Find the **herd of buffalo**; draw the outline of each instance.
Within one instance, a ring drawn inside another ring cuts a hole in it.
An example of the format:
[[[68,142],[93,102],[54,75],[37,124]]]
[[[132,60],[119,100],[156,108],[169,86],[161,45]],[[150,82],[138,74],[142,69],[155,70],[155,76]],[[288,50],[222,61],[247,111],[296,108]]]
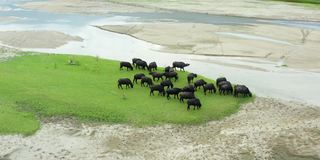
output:
[[[130,70],[137,69],[148,70],[151,77],[149,77],[142,73],[135,74],[132,81],[128,78],[120,78],[118,81],[118,88],[122,88],[123,84],[128,88],[133,88],[134,84],[140,81],[141,87],[150,87],[150,95],[154,95],[155,90],[159,95],[166,96],[168,100],[172,94],[174,98],[180,99],[180,102],[184,102],[184,99],[187,99],[188,109],[189,110],[191,105],[195,108],[200,109],[202,105],[201,104],[200,99],[196,98],[194,92],[195,92],[202,87],[205,95],[208,93],[216,93],[218,88],[219,93],[224,95],[233,94],[236,98],[240,94],[244,96],[252,96],[252,94],[248,88],[244,85],[237,85],[233,86],[225,77],[221,77],[216,80],[216,84],[208,83],[204,79],[199,79],[194,82],[194,79],[197,78],[197,74],[193,73],[188,74],[187,79],[188,85],[182,88],[178,88],[174,87],[172,80],[177,81],[179,77],[177,72],[175,70],[178,68],[183,71],[185,67],[189,66],[189,64],[182,62],[173,62],[172,66],[165,67],[164,72],[155,72],[158,70],[156,62],[152,62],[148,64],[147,62],[141,59],[137,58],[133,58],[132,63],[128,62],[120,62],[120,69],[127,68],[125,69]],[[154,82],[158,82],[161,78],[160,84],[154,84]]]

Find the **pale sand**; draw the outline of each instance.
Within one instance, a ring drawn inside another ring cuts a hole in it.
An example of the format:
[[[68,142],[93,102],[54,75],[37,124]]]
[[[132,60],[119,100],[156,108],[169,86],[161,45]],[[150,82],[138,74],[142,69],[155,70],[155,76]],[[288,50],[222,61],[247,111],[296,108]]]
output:
[[[312,30],[305,43],[302,43],[302,34],[299,28],[271,25],[258,25],[236,26],[229,26],[205,24],[183,23],[178,23],[159,22],[155,23],[130,24],[120,25],[111,25],[99,26],[99,28],[110,31],[129,35],[148,42],[164,46],[163,51],[174,53],[191,54],[218,56],[252,57],[267,59],[276,62],[284,60],[284,64],[294,68],[311,69],[320,68],[320,55],[318,51],[320,50],[320,31]]]
[[[82,38],[77,36],[71,36],[60,32],[54,31],[0,31],[0,42],[3,44],[14,47],[19,48],[56,48],[68,43],[68,42],[73,41],[82,41]]]
[[[5,46],[0,45],[0,61],[4,61],[17,55],[18,52],[20,52],[20,50],[13,48]]]
[[[112,125],[85,123],[79,123],[72,120],[58,119],[47,120],[43,123],[41,128],[35,135],[27,137],[16,135],[0,136],[0,159],[31,159],[35,160],[40,159],[131,159],[203,159],[227,160],[242,159],[280,159],[311,160],[320,158],[320,111],[318,107],[263,98],[257,98],[254,103],[247,104],[242,107],[239,112],[220,121],[213,121],[205,124],[194,126],[166,125],[138,128],[125,125]],[[198,112],[193,110],[189,112]]]
[[[203,13],[219,15],[228,15],[248,17],[253,17],[273,19],[286,19],[297,20],[320,21],[320,10],[317,8],[306,7],[284,2],[261,0],[234,0],[230,1],[216,0],[185,0],[163,1],[129,1],[109,0],[49,0],[51,1],[35,2],[28,2],[20,6],[29,9],[35,9],[56,12],[79,13],[102,14],[112,12],[142,12],[159,11],[163,9],[170,10],[177,10],[191,12]]]
[[[153,12],[157,10],[153,9],[150,9],[142,7],[131,6],[127,5],[112,3],[102,0],[52,0],[50,1],[46,1],[28,2],[18,6],[28,9],[32,9],[41,10],[60,13],[62,12],[65,13],[77,13],[96,14],[103,14],[113,12]]]
[[[16,22],[22,20],[22,18],[10,16],[6,16],[8,17],[0,17],[0,24],[4,24]],[[0,11],[1,13],[1,9]]]

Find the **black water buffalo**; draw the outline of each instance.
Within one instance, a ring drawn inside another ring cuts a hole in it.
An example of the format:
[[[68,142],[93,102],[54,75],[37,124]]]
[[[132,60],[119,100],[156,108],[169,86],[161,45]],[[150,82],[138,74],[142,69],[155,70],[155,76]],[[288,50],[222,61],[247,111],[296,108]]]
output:
[[[205,85],[206,84],[208,83],[204,80],[202,79],[198,80],[194,83],[194,85],[196,91],[199,86],[200,89],[200,87]]]
[[[167,95],[167,99],[171,98],[170,97],[170,95],[174,95],[174,98],[178,97],[176,98],[178,99],[179,98],[179,94],[181,91],[181,89],[179,88],[170,88],[166,90]]]
[[[174,70],[172,67],[168,66],[166,67],[165,68],[165,72],[173,72]]]
[[[219,90],[220,94],[225,94],[223,95],[228,94],[232,94],[233,93],[233,89],[232,85],[228,84],[224,84],[220,86]]]
[[[163,86],[158,84],[150,86],[150,96],[153,95],[154,95],[154,91],[158,91],[160,95],[165,96],[165,91]]]
[[[220,82],[219,82],[217,86],[218,88],[218,89],[223,85],[228,84],[226,85],[232,86],[232,84],[228,81],[222,81]]]
[[[209,93],[214,93],[212,92],[216,93],[216,89],[213,83],[208,83],[210,84],[207,84],[203,86],[204,93],[206,96],[206,92],[209,91]]]
[[[141,80],[143,76],[144,78],[145,76],[145,74],[141,73],[136,74],[134,76],[133,83],[137,83],[137,80]]]
[[[228,80],[224,77],[219,77],[221,78],[217,78],[216,81],[216,85],[217,87],[219,83],[225,81],[226,81]]]
[[[161,82],[160,85],[161,85],[168,88],[173,88],[173,83],[169,80],[165,80]]]
[[[156,78],[157,80],[158,82],[160,78],[162,80],[163,80],[163,76],[164,74],[163,73],[153,72],[148,73],[152,76],[154,81],[155,81]]]
[[[137,60],[138,61],[142,61],[142,59],[138,58],[134,58],[132,59],[132,63],[135,67],[136,65]]]
[[[194,106],[194,111],[195,109],[195,108],[200,109],[202,105],[199,99],[197,98],[191,98],[193,99],[188,99],[187,102],[188,105],[187,110],[191,109],[190,108],[190,106]]]
[[[193,92],[180,92],[179,96],[180,95],[179,97],[181,98],[179,98],[180,102],[184,102],[184,99],[190,99],[195,98],[195,96]]]
[[[195,91],[195,89],[193,85],[189,85],[187,86],[186,86],[182,88],[182,92],[190,92],[194,93]]]
[[[122,87],[122,85],[126,85],[126,88],[130,87],[133,88],[133,84],[129,78],[122,78],[118,80],[118,88],[124,89]]]
[[[126,62],[122,61],[121,63],[120,61],[120,69],[122,69],[124,67],[128,68],[126,69],[129,70],[127,69],[133,70],[133,68],[131,64],[129,63],[131,62]]]
[[[238,97],[239,94],[242,94],[244,96],[248,96],[252,97],[252,93],[250,92],[249,88],[244,85],[236,85],[234,88],[234,96],[237,97]]]
[[[192,80],[197,77],[197,74],[193,73],[189,73],[187,77],[188,84],[189,84],[194,81]]]
[[[145,77],[147,76],[141,78],[141,86],[149,86],[153,85],[153,82],[151,78],[149,77]]]
[[[172,66],[174,69],[179,68],[180,70],[184,70],[184,67],[186,67],[190,65],[190,64],[182,62],[178,62],[177,61],[173,62],[173,65]]]
[[[144,69],[148,69],[148,65],[146,61],[140,60],[136,61],[135,65],[136,63],[136,68],[146,70]]]
[[[148,69],[150,72],[154,70],[157,70],[157,66],[156,62],[152,62],[148,65]]]
[[[170,81],[173,77],[174,78],[176,82],[178,79],[178,73],[176,72],[166,72],[164,73],[165,79],[170,79]]]

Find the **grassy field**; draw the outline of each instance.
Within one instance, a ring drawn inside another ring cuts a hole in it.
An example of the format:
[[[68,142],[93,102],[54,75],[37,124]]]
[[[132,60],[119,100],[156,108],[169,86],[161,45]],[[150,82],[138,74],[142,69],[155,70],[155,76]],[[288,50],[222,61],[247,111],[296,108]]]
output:
[[[299,3],[314,4],[318,4],[319,5],[320,4],[320,0],[275,0],[277,1],[281,1],[290,2]]]
[[[100,59],[95,57],[75,56],[74,59],[80,62],[80,66],[72,65],[66,65],[71,55],[57,55],[42,54],[38,55],[29,55],[17,57],[0,63],[0,133],[4,134],[9,133],[15,133],[30,134],[36,131],[39,127],[38,119],[43,117],[60,116],[64,117],[73,116],[85,121],[98,121],[114,123],[126,123],[140,126],[166,123],[185,124],[195,124],[212,120],[220,119],[236,112],[241,104],[250,101],[250,98],[235,98],[232,96],[221,96],[217,94],[204,96],[202,89],[195,94],[201,99],[203,106],[201,110],[195,110],[187,111],[186,107],[186,103],[181,103],[175,99],[168,100],[160,95],[149,96],[149,88],[144,88],[139,85],[135,85],[133,89],[117,89],[117,82],[118,78],[127,77],[131,79],[135,73],[141,72],[148,73],[145,71],[133,71],[119,70],[119,62],[115,61]],[[179,72],[179,79],[174,85],[180,87],[187,85],[186,78],[187,72]],[[212,80],[206,79],[207,81],[212,82]]]

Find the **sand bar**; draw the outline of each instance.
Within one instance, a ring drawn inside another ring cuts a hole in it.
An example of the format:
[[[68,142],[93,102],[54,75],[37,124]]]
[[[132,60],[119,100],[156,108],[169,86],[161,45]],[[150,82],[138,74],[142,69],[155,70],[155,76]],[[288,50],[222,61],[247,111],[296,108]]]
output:
[[[61,32],[53,31],[0,31],[0,42],[3,44],[14,47],[19,48],[56,48],[68,43],[68,42],[73,41],[82,41],[82,38],[77,36],[72,36],[65,34]]]
[[[320,40],[320,31],[314,30],[303,30],[299,28],[295,28],[283,26],[271,25],[249,25],[237,26],[188,23],[155,22],[157,23],[147,23],[116,25],[112,25],[98,26],[101,29],[128,35],[151,43],[163,46],[162,51],[171,53],[192,54],[214,56],[245,57],[260,58],[270,60],[275,62],[284,61],[283,64],[293,68],[312,69],[320,68],[320,63],[316,63],[320,60],[320,54],[318,53]],[[302,32],[311,32],[304,40]]]

